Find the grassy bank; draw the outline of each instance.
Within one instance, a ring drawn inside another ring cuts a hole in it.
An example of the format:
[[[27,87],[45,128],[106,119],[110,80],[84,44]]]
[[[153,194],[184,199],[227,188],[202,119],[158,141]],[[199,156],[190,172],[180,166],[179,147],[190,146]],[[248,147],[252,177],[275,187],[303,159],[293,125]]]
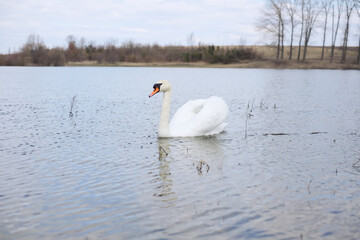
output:
[[[258,58],[254,59],[240,60],[235,63],[211,63],[203,61],[183,62],[185,61],[161,61],[139,62],[129,62],[125,61],[112,63],[92,61],[68,62],[65,66],[108,66],[131,67],[184,67],[207,68],[257,68],[280,69],[349,69],[360,70],[360,64],[356,64],[358,47],[349,47],[347,54],[347,61],[344,63],[340,63],[341,55],[341,48],[335,48],[333,63],[330,62],[331,47],[326,47],[324,53],[324,59],[320,60],[322,48],[309,46],[307,57],[305,61],[302,60],[302,56],[300,53],[300,60],[297,60],[298,52],[298,48],[294,46],[292,60],[289,61],[290,47],[285,47],[284,59],[276,60],[276,48],[269,46],[248,46],[244,48],[249,48],[259,56]]]
[[[106,63],[97,63],[96,61],[76,62],[70,62],[65,65],[68,66],[72,66],[76,67],[83,66],[92,67],[90,66],[107,67],[176,67],[199,68],[256,68],[279,69],[343,69],[347,69],[360,70],[360,65],[348,63],[344,64],[336,63],[332,63],[316,60],[311,60],[303,62],[284,60],[280,61],[272,60],[259,60],[257,61],[246,61],[238,63],[226,64],[211,64],[204,62],[194,62],[190,63],[178,62],[155,62],[143,63],[121,62],[117,62],[112,64]]]

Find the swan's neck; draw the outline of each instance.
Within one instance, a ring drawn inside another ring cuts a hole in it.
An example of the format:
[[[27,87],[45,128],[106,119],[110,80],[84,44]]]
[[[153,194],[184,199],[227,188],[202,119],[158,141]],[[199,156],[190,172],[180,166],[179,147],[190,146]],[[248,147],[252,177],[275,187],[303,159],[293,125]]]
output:
[[[170,136],[169,125],[170,106],[171,100],[171,90],[164,92],[163,97],[162,109],[161,111],[159,128],[158,135],[160,137],[168,137]]]

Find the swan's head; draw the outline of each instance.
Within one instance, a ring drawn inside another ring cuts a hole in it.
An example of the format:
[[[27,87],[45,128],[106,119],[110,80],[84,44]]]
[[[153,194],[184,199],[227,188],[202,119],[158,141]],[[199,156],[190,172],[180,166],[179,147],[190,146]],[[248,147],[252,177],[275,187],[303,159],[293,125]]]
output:
[[[153,87],[153,92],[148,96],[151,97],[157,93],[160,92],[164,92],[169,91],[171,90],[171,86],[169,82],[166,80],[161,80],[157,82],[156,82]]]

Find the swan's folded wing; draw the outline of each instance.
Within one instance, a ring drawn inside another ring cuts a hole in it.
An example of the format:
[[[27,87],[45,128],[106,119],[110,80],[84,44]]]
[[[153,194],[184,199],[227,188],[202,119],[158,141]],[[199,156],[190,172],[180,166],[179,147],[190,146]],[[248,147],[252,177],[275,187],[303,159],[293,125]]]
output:
[[[223,99],[219,97],[213,96],[208,99],[204,99],[194,100],[189,101],[180,108],[175,114],[170,124],[170,131],[172,135],[177,136],[193,136],[210,135],[219,133],[224,130],[226,124],[224,121],[228,113],[228,107],[226,103]]]
[[[194,117],[190,126],[192,132],[197,132],[197,135],[210,135],[219,133],[224,130],[224,129],[227,124],[224,123],[229,111],[228,106],[223,99],[219,97],[213,96],[206,100],[201,111]]]
[[[172,119],[170,123],[170,131],[173,136],[185,136],[185,134],[188,134],[188,125],[191,121],[198,113],[202,109],[206,99],[199,99],[195,100],[190,100],[187,102],[177,110]]]

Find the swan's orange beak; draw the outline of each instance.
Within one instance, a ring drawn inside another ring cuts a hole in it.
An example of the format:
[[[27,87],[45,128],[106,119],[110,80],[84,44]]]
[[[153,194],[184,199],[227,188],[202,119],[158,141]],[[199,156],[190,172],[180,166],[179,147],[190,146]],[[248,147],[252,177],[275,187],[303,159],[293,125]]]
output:
[[[149,98],[153,96],[154,95],[159,92],[160,89],[157,87],[156,88],[155,87],[153,91],[149,96]]]

